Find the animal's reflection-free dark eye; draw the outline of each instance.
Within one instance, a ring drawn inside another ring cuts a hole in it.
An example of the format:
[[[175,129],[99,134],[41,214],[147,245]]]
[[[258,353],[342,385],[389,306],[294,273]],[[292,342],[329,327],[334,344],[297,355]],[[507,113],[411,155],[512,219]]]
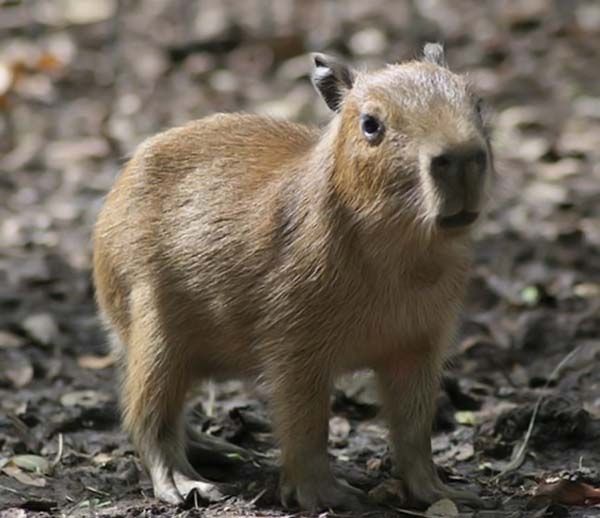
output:
[[[483,114],[483,106],[484,108],[483,99],[481,98],[477,98],[475,102],[475,108],[477,113],[481,118]]]
[[[432,158],[432,167],[439,170],[444,170],[449,168],[452,164],[452,159],[450,155],[445,153],[436,156]]]
[[[381,121],[376,117],[372,115],[362,114],[360,121],[361,129],[366,139],[371,143],[376,143],[380,138],[383,133],[383,125]]]

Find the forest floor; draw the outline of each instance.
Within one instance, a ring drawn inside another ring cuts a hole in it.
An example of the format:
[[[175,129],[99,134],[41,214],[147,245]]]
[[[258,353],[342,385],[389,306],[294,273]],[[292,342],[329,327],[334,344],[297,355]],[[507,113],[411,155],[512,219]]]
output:
[[[153,1],[80,0],[76,2],[0,2],[0,518],[35,516],[170,516],[243,517],[308,515],[282,509],[277,501],[276,451],[261,394],[238,382],[203,386],[191,401],[190,418],[199,429],[256,452],[254,462],[241,462],[228,471],[213,470],[212,475],[235,485],[234,496],[210,507],[192,499],[179,508],[154,501],[149,480],[119,424],[115,372],[96,313],[90,276],[91,229],[102,200],[127,156],[143,138],[160,130],[215,111],[243,110],[321,124],[330,116],[308,82],[308,50],[334,51],[355,63],[371,67],[416,56],[424,41],[445,41],[451,67],[467,73],[489,106],[499,176],[489,215],[478,229],[475,264],[455,355],[443,382],[433,440],[434,458],[451,484],[479,492],[485,509],[442,507],[442,515],[483,517],[600,516],[600,236],[600,6],[592,1],[556,2],[478,2],[474,0],[424,2],[360,1],[343,2],[203,2]],[[365,372],[341,381],[332,402],[330,453],[337,471],[367,492],[389,477],[390,463],[371,378]],[[378,491],[382,505],[367,516],[398,516],[401,505]],[[520,449],[519,462],[509,463]]]

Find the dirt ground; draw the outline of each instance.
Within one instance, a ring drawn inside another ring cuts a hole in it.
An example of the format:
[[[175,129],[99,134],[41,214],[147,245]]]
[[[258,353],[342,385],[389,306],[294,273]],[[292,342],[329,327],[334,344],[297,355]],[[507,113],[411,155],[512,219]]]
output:
[[[150,483],[119,424],[115,374],[96,315],[90,273],[90,231],[103,198],[127,156],[148,134],[212,112],[242,110],[321,124],[330,116],[308,82],[309,50],[336,52],[358,66],[371,67],[416,56],[425,41],[443,41],[452,68],[467,72],[486,102],[492,125],[499,177],[490,213],[477,231],[477,257],[454,360],[449,364],[440,395],[433,442],[436,461],[452,484],[478,491],[486,507],[475,510],[442,502],[438,516],[517,517],[600,517],[600,185],[600,5],[594,0],[411,1],[178,0],[0,0],[0,517],[89,516],[114,517],[139,516],[236,517],[309,515],[282,509],[277,502],[277,455],[261,393],[238,382],[201,387],[190,404],[190,417],[199,429],[250,450],[252,461],[239,460],[227,469],[207,466],[206,474],[235,485],[231,499],[209,506],[192,498],[178,508],[153,501]],[[389,478],[390,463],[370,376],[365,372],[341,381],[332,402],[330,452],[338,472],[371,494],[382,504],[366,516],[398,516],[401,503],[393,500],[394,487],[379,484]],[[319,516],[352,516],[329,512]]]

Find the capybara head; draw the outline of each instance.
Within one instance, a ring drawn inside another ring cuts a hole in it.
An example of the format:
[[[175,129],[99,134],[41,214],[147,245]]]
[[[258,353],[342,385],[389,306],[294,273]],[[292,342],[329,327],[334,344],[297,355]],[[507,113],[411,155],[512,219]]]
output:
[[[334,58],[321,54],[313,54],[314,67],[312,77],[313,85],[336,115],[332,121],[334,166],[333,183],[341,199],[361,217],[379,220],[383,222],[408,224],[413,230],[422,229],[429,235],[455,235],[466,230],[478,219],[493,170],[491,150],[480,108],[481,102],[466,79],[448,69],[441,44],[426,44],[423,59],[388,66],[374,72],[353,70]]]

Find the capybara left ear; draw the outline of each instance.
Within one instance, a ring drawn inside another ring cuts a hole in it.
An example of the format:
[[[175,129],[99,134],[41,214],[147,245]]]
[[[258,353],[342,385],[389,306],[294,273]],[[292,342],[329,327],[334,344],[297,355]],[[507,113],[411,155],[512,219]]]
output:
[[[354,73],[347,65],[336,58],[331,56],[319,53],[313,53],[311,56],[313,60],[313,70],[311,75],[311,79],[314,86],[331,110],[336,112],[340,110],[346,93],[352,88],[354,80]]]

